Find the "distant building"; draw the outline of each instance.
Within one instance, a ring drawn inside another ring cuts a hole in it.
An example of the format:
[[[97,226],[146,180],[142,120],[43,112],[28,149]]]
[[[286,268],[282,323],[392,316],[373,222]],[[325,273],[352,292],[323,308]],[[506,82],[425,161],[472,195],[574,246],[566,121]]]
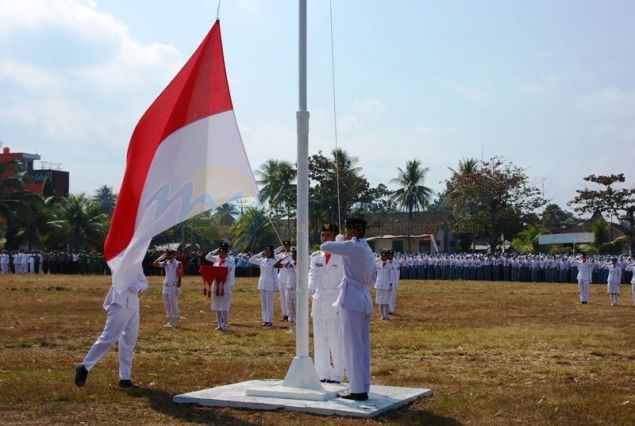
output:
[[[393,212],[389,213],[372,213],[363,216],[367,221],[366,233],[367,241],[376,253],[385,248],[397,252],[422,252],[427,253],[450,252],[452,242],[454,238],[446,215],[442,213],[422,212],[413,212],[412,221],[408,219],[408,213],[402,212]]]
[[[539,245],[543,246],[550,245],[558,245],[571,246],[575,249],[578,244],[593,244],[595,241],[595,235],[593,229],[593,224],[597,221],[609,223],[611,231],[610,239],[612,240],[618,237],[628,237],[628,230],[619,224],[607,222],[600,212],[598,211],[589,219],[563,229],[556,233],[552,234],[543,234],[539,235]]]
[[[9,147],[3,147],[0,156],[0,162],[16,161],[20,164],[21,170],[25,172],[27,178],[24,186],[26,190],[41,194],[43,189],[44,182],[47,178],[51,181],[53,192],[57,197],[68,197],[69,193],[69,172],[65,171],[59,170],[60,164],[54,164],[55,168],[51,168],[52,163],[42,162],[43,164],[47,164],[49,168],[34,169],[34,161],[41,159],[40,154],[18,153],[11,152]]]

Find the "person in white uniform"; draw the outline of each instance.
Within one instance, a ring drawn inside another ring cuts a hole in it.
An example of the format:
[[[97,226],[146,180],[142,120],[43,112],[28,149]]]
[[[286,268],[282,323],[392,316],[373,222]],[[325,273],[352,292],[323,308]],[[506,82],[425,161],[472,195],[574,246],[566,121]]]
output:
[[[617,306],[621,283],[621,278],[622,274],[623,264],[618,262],[618,258],[614,257],[610,261],[605,263],[600,266],[603,268],[608,269],[607,286],[607,293],[609,294],[610,304],[612,306]]]
[[[2,274],[3,275],[5,275],[9,273],[9,265],[10,257],[7,251],[6,250],[2,250],[0,254],[0,263]]]
[[[343,348],[339,308],[333,305],[336,300],[343,277],[343,261],[342,256],[319,250],[312,255],[310,261],[308,289],[312,297],[311,314],[313,325],[314,365],[321,382],[326,383],[341,383],[344,374],[343,357]],[[321,243],[328,241],[335,241],[336,236],[339,232],[338,226],[334,224],[322,224],[320,237]]]
[[[355,400],[367,400],[370,387],[370,380],[371,376],[370,367],[371,352],[370,341],[370,321],[373,309],[373,305],[368,289],[374,284],[376,277],[375,257],[365,238],[366,220],[356,217],[345,220],[345,241],[327,241],[321,244],[319,249],[343,256],[344,274],[338,297],[335,303],[340,309],[344,355],[344,364],[349,380],[349,390],[338,394],[340,398]]]
[[[375,290],[375,302],[378,306],[380,311],[380,320],[388,320],[389,312],[389,304],[392,298],[393,284],[391,280],[392,276],[391,270],[393,266],[388,262],[386,249],[380,252],[380,259],[376,261],[377,275],[374,286]]]
[[[393,291],[391,292],[391,296],[389,304],[389,314],[393,316],[396,312],[396,298],[400,283],[399,284],[400,276],[400,265],[398,261],[394,259],[394,250],[387,250],[387,259],[390,265],[391,281],[393,284]]]
[[[281,321],[288,321],[289,319],[287,296],[287,289],[286,285],[288,281],[288,275],[292,267],[290,264],[291,257],[290,256],[292,249],[290,240],[284,240],[282,246],[277,247],[274,251],[275,258],[278,261],[275,266],[278,270],[277,285],[278,285],[277,290],[279,292],[281,315]]]
[[[576,258],[572,260],[571,265],[577,266],[578,270],[577,278],[578,282],[580,297],[580,302],[583,304],[588,304],[589,298],[589,286],[592,279],[592,274],[595,267],[594,263],[588,259],[586,253],[583,253],[581,258]]]
[[[140,309],[139,295],[148,288],[148,282],[143,273],[140,264],[136,278],[126,289],[121,291],[112,286],[109,291],[102,306],[107,312],[107,318],[103,331],[86,355],[84,359],[75,369],[75,382],[76,386],[82,386],[86,383],[88,372],[108,353],[116,341],[118,345],[119,367],[119,386],[123,388],[139,388],[139,385],[131,380],[131,370],[135,347],[138,339],[140,316]]]
[[[162,293],[163,302],[168,322],[164,327],[173,328],[177,327],[180,316],[178,300],[181,294],[181,286],[183,271],[182,263],[176,259],[176,250],[168,249],[166,253],[162,255],[153,262],[153,266],[164,269],[164,277]]]
[[[262,326],[267,327],[272,327],[274,295],[274,291],[277,285],[278,273],[274,265],[277,261],[274,255],[274,249],[272,245],[267,245],[263,251],[249,258],[248,263],[260,266],[260,274],[257,287],[260,293]]]
[[[285,287],[286,295],[287,308],[288,320],[290,323],[289,333],[295,332],[296,312],[296,298],[297,276],[297,250],[293,248],[289,257],[290,261],[286,263],[287,270]]]
[[[228,324],[228,315],[231,305],[231,300],[235,279],[235,262],[233,258],[229,256],[229,249],[227,244],[222,244],[219,248],[207,254],[204,258],[211,262],[214,266],[227,268],[227,274],[224,281],[215,278],[211,287],[211,310],[216,312],[217,324],[216,330],[226,331]]]
[[[625,267],[626,270],[632,271],[632,277],[630,282],[631,284],[631,289],[632,295],[633,305],[635,305],[635,256],[631,256],[626,266]]]

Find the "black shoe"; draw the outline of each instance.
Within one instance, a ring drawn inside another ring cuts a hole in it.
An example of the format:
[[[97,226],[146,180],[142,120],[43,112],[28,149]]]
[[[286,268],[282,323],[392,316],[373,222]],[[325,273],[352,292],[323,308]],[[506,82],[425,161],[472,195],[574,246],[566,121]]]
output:
[[[131,388],[136,389],[140,388],[140,385],[136,383],[135,383],[128,379],[129,380],[120,380],[119,383],[119,387],[124,388]]]
[[[288,316],[286,315],[282,317],[282,321],[288,321]]]
[[[343,399],[355,400],[358,401],[367,400],[368,398],[368,394],[366,393],[341,393],[337,396]]]
[[[341,382],[336,380],[326,380],[326,383],[335,384],[341,384]]]
[[[581,304],[588,304],[588,302],[584,301],[582,301]]]
[[[272,323],[270,322],[266,322],[265,325],[265,327],[272,327]]]
[[[329,383],[329,380],[325,379],[321,379],[320,382],[323,383]]]
[[[75,369],[75,383],[77,387],[82,386],[86,383],[88,372],[88,371],[84,365],[85,364],[78,364]]]

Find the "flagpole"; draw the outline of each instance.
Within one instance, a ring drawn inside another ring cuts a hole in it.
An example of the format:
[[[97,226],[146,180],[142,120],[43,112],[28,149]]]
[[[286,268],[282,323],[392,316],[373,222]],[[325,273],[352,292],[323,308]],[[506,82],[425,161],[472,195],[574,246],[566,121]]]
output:
[[[307,0],[299,0],[299,109],[296,114],[297,126],[297,205],[296,226],[297,244],[296,319],[296,354],[283,382],[283,387],[299,389],[313,392],[289,392],[285,397],[305,399],[318,399],[323,400],[333,397],[334,393],[324,390],[316,371],[312,360],[309,356],[309,330],[308,297],[309,250],[308,239],[309,222],[308,207],[308,153],[309,113],[307,109],[307,54],[306,50],[307,38]]]
[[[307,109],[307,54],[306,50],[307,38],[306,23],[307,25],[306,0],[299,0],[299,109],[297,113],[297,224],[297,237],[298,261],[296,295],[296,354],[300,357],[309,357],[308,326],[308,285],[309,259],[308,230],[309,226],[308,213],[308,161],[309,113]]]

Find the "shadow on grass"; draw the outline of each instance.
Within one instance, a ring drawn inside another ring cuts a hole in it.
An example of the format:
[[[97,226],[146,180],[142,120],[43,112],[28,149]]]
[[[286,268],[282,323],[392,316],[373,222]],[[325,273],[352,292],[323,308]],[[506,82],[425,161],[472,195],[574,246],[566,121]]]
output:
[[[206,407],[193,404],[177,404],[173,402],[173,395],[161,390],[143,388],[139,390],[130,390],[130,395],[139,398],[146,398],[152,408],[158,412],[180,421],[204,424],[218,424],[234,426],[250,426],[256,424],[262,424],[262,418],[252,422],[239,419],[228,413],[219,414],[218,410],[223,407]],[[388,422],[403,425],[417,425],[461,426],[464,424],[452,418],[437,415],[427,410],[418,410],[407,407],[403,407],[397,410],[383,414],[373,419],[380,423]],[[309,416],[319,418],[324,416],[309,413],[305,413]],[[329,421],[336,420],[339,416],[327,416]]]
[[[219,414],[211,407],[205,407],[192,404],[175,404],[173,401],[173,395],[162,390],[142,388],[138,390],[128,390],[131,396],[139,398],[145,398],[148,400],[150,407],[156,411],[180,421],[204,424],[218,424],[234,426],[245,426],[254,424],[236,418],[228,414]]]
[[[386,413],[378,417],[387,423],[403,425],[411,425],[416,426],[420,425],[435,426],[462,426],[462,423],[452,418],[437,415],[427,410],[418,410],[406,407],[404,407],[392,412]]]

